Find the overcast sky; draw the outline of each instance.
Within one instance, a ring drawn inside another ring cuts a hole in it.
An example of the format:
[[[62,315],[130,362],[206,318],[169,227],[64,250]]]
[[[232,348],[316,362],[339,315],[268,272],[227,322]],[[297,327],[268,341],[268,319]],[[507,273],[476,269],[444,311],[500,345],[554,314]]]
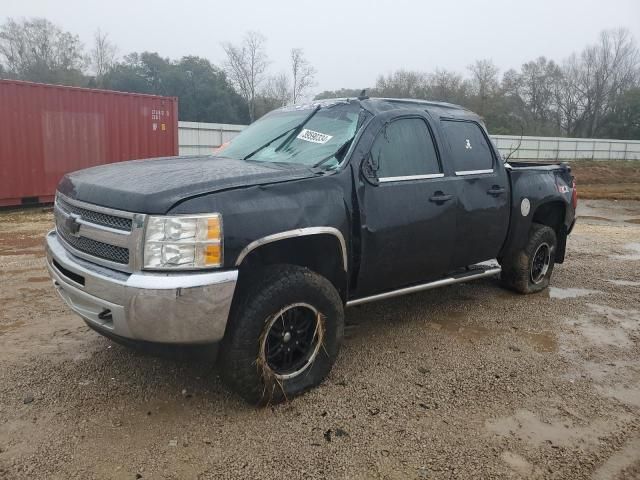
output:
[[[272,63],[269,69],[274,73],[287,69],[288,52],[293,47],[303,48],[307,57],[318,70],[316,92],[343,87],[354,88],[373,86],[377,75],[401,68],[430,71],[437,67],[462,71],[476,59],[490,58],[504,71],[542,55],[559,60],[595,41],[599,32],[606,28],[627,27],[640,42],[640,0],[510,0],[439,0],[435,1],[405,0],[361,1],[337,0],[296,1],[286,0],[257,1],[135,0],[0,0],[0,19],[41,16],[78,35],[87,47],[91,44],[93,32],[99,27],[108,33],[122,55],[134,51],[156,51],[163,56],[174,58],[189,54],[205,57],[220,66],[224,59],[221,41],[238,42],[246,30],[258,30],[267,37],[267,50]]]

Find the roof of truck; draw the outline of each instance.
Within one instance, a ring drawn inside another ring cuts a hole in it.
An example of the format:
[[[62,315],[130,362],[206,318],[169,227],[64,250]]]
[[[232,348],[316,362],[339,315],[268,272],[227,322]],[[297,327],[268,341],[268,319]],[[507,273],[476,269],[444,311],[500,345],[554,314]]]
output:
[[[477,114],[461,106],[445,102],[434,101],[418,99],[390,98],[369,98],[360,101],[363,107],[376,114],[391,110],[412,109],[423,109],[437,117],[441,117],[480,120],[480,118]]]
[[[436,118],[441,117],[463,119],[468,119],[481,121],[481,117],[469,110],[461,106],[449,103],[419,99],[391,98],[379,98],[375,97],[369,98],[359,98],[348,97],[344,98],[334,98],[318,100],[308,104],[304,104],[292,105],[284,107],[280,110],[288,110],[302,108],[310,108],[315,105],[327,106],[339,103],[357,102],[364,108],[375,115],[394,110],[411,110],[419,109],[427,111]]]

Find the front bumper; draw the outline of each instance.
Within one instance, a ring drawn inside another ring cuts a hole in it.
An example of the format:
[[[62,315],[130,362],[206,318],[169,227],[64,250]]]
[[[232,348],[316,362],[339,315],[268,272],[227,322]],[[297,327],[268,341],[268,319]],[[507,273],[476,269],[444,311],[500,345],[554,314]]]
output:
[[[58,293],[69,306],[96,330],[128,339],[162,343],[185,344],[212,343],[220,341],[224,335],[238,274],[237,270],[197,273],[164,274],[160,273],[123,273],[99,266],[74,256],[67,252],[58,239],[56,232],[47,233],[46,242],[47,267]]]

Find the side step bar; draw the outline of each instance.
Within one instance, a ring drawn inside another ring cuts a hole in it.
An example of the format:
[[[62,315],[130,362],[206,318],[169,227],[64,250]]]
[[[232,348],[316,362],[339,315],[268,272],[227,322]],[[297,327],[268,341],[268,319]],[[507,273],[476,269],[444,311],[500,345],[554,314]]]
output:
[[[366,303],[382,300],[413,293],[433,289],[458,283],[466,282],[471,280],[498,275],[501,271],[501,266],[494,264],[489,265],[485,264],[479,264],[471,267],[468,271],[424,284],[416,285],[357,299],[351,300],[346,303],[347,307],[359,305]]]

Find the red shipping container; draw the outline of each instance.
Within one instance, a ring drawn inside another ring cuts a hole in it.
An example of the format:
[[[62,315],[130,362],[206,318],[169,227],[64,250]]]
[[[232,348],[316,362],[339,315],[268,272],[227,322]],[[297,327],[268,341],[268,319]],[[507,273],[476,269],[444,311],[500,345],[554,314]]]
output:
[[[176,97],[168,97],[32,83],[19,81],[0,80],[0,206],[51,202],[58,182],[65,173],[97,165],[134,159],[178,155],[178,101]]]

